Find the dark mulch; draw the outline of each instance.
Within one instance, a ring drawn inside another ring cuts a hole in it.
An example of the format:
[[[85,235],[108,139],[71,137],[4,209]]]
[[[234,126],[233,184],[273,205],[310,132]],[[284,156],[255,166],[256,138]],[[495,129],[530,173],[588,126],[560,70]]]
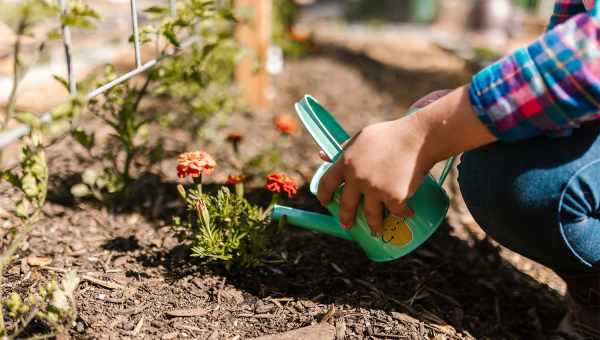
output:
[[[185,337],[219,339],[243,338],[286,331],[321,321],[334,324],[339,338],[442,339],[547,339],[564,311],[559,292],[529,276],[546,277],[546,269],[514,256],[485,239],[465,236],[477,230],[458,222],[443,225],[433,238],[411,255],[391,263],[372,263],[354,246],[348,242],[289,227],[275,249],[275,254],[266,266],[254,269],[226,271],[223,267],[199,265],[189,258],[188,249],[179,245],[166,226],[171,214],[181,209],[176,197],[173,159],[164,161],[154,175],[143,176],[144,195],[132,204],[117,209],[71,198],[67,189],[85,165],[77,157],[79,150],[66,140],[50,149],[49,156],[54,175],[51,200],[46,209],[46,215],[5,276],[3,291],[25,290],[59,274],[61,269],[72,268],[104,281],[120,284],[123,289],[110,289],[88,281],[82,283],[78,292],[79,319],[70,334],[76,338],[180,338]],[[413,101],[430,90],[457,86],[468,78],[461,68],[449,67],[430,70],[380,62],[368,56],[367,50],[359,52],[340,47],[321,46],[318,52],[307,58],[289,62],[283,74],[276,78],[277,96],[274,113],[293,113],[292,103],[308,91],[320,99],[353,132],[368,123],[396,117]],[[245,131],[242,154],[251,154],[265,145],[276,144],[283,150],[284,162],[294,175],[307,181],[318,162],[315,145],[303,131],[285,140],[270,128],[273,113],[248,113],[235,119],[227,130]],[[31,254],[52,258],[49,270],[28,266],[23,258]],[[309,208],[317,207],[316,201],[304,190],[294,204]],[[184,151],[189,140],[184,137],[168,146],[173,152]],[[7,210],[11,193],[3,187],[2,206]],[[214,180],[222,182],[227,173],[223,170]],[[227,156],[207,146],[210,151],[223,159]],[[435,51],[435,58],[453,58]],[[514,266],[528,269],[528,276]],[[253,197],[263,197],[259,190]]]

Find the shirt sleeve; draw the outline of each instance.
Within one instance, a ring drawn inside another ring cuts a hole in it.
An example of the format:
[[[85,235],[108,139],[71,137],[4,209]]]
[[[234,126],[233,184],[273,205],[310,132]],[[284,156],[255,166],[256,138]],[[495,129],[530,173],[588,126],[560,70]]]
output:
[[[566,21],[570,18],[580,13],[584,13],[586,10],[583,0],[556,0],[555,3],[553,12],[548,26],[548,30],[550,30],[556,26]]]
[[[584,121],[599,119],[600,99],[600,49],[598,43],[600,36],[600,22],[587,11],[576,15],[549,30],[537,40],[528,46],[519,50],[484,69],[474,76],[470,88],[470,100],[481,121],[501,140],[520,140],[544,134],[555,135],[566,135]]]

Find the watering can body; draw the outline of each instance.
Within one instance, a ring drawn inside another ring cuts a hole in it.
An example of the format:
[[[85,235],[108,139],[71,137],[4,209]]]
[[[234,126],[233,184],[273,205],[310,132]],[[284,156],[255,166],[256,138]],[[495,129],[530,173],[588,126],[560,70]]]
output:
[[[362,201],[357,211],[354,223],[348,230],[342,228],[337,217],[339,213],[339,199],[343,189],[343,185],[336,191],[332,200],[325,208],[333,215],[329,216],[277,205],[273,209],[272,217],[276,220],[286,217],[288,223],[301,227],[356,242],[372,261],[381,262],[394,260],[408,254],[419,246],[433,234],[445,218],[449,205],[449,198],[441,186],[452,165],[453,158],[447,162],[438,183],[432,176],[428,175],[412,197],[407,201],[407,205],[416,213],[410,217],[399,217],[386,213],[383,221],[384,233],[380,235],[374,235],[370,229],[363,211]],[[342,144],[350,137],[328,111],[323,108],[312,96],[305,96],[295,107],[300,119],[322,150],[334,161],[343,153]],[[321,178],[334,163],[325,162],[320,166],[311,180],[310,187],[311,192],[316,195]]]

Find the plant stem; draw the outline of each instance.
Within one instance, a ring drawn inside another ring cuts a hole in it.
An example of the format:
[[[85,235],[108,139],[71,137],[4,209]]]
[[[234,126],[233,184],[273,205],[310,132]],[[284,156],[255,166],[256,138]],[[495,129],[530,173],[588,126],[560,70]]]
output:
[[[4,130],[7,126],[14,113],[16,105],[16,96],[19,83],[22,77],[20,70],[21,67],[20,58],[23,34],[27,26],[27,21],[23,17],[19,22],[16,33],[16,38],[13,49],[13,79],[11,91],[8,99],[6,113],[0,129],[0,130]]]
[[[147,90],[152,80],[152,73],[150,73],[146,78],[144,83],[137,95],[137,97],[133,107],[133,111],[137,111],[138,108],[140,103],[147,92]]]
[[[40,311],[36,308],[35,307],[33,311],[29,313],[26,320],[24,320],[20,327],[14,331],[12,335],[8,338],[11,339],[17,339],[19,336],[31,322],[35,317],[38,313]]]
[[[280,197],[280,193],[273,193],[273,195],[271,201],[271,202],[267,208],[264,212],[262,216],[263,219],[270,214],[273,209],[274,205],[276,205],[279,201]]]
[[[13,49],[13,78],[12,85],[8,100],[4,119],[0,125],[0,131],[3,131],[7,128],[8,124],[13,116],[16,106],[17,90],[22,77],[20,70],[21,67],[20,62],[20,57],[23,35],[27,26],[27,22],[25,18],[21,18],[18,24],[16,34],[16,38]],[[0,164],[2,164],[3,150],[0,150]],[[0,326],[4,326],[1,323]]]
[[[244,196],[244,183],[236,183],[235,186],[235,190],[238,197],[243,198]]]
[[[123,178],[126,186],[127,185],[128,185],[130,181],[130,167],[134,157],[134,151],[130,149],[131,150],[126,150],[126,157],[124,165],[123,174]]]
[[[126,185],[130,183],[131,178],[130,177],[130,170],[131,164],[135,156],[134,150],[136,148],[133,144],[133,138],[130,138],[130,148],[126,148],[126,158],[123,171],[123,177]],[[139,106],[143,98],[147,93],[148,88],[152,80],[152,74],[149,74],[145,81],[143,85],[138,92],[134,103],[132,109],[133,113],[137,112]]]
[[[6,267],[11,261],[14,254],[24,240],[26,236],[30,233],[41,212],[41,207],[36,210],[36,212],[28,219],[22,224],[13,240],[12,241],[9,247],[0,258],[0,289],[2,289],[2,283],[3,279],[4,271]],[[1,305],[0,308],[0,330],[6,331],[3,313]]]
[[[6,267],[11,261],[14,254],[21,244],[32,230],[39,217],[41,214],[42,209],[40,206],[33,215],[24,222],[18,230],[17,234],[13,239],[8,249],[4,252],[0,258],[0,277],[2,276]]]

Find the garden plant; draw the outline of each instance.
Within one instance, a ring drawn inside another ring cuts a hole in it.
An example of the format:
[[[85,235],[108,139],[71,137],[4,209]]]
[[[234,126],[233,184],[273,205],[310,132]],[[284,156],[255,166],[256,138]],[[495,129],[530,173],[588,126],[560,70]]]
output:
[[[3,236],[6,247],[0,258],[0,273],[10,266],[21,246],[43,215],[48,189],[49,170],[45,158],[45,149],[69,135],[88,152],[90,167],[81,174],[82,181],[70,189],[77,198],[91,196],[98,201],[118,203],[135,195],[134,183],[137,176],[147,171],[164,156],[162,143],[164,136],[150,138],[151,132],[185,124],[186,131],[201,138],[204,132],[203,126],[212,119],[224,119],[237,104],[232,84],[233,72],[240,50],[233,38],[235,23],[231,3],[227,1],[176,1],[175,16],[167,7],[154,6],[144,10],[158,24],[141,27],[142,44],[154,46],[160,57],[174,51],[174,56],[146,73],[139,82],[127,81],[111,88],[96,98],[85,98],[81,93],[117,78],[117,70],[108,64],[102,73],[88,77],[76,84],[77,93],[52,111],[50,122],[42,121],[34,114],[17,110],[17,95],[20,83],[30,67],[34,65],[44,51],[46,39],[61,39],[61,27],[75,27],[81,29],[93,29],[95,21],[101,19],[95,9],[80,1],[70,1],[64,12],[54,1],[28,0],[5,6],[9,14],[3,20],[14,30],[15,40],[13,47],[13,82],[0,130],[5,130],[15,121],[26,124],[30,132],[22,142],[21,160],[0,172],[1,178],[14,187],[16,205],[13,212],[20,222],[11,226],[9,233]],[[255,253],[264,248],[262,231],[268,227],[269,221],[266,214],[258,207],[252,205],[243,198],[242,177],[236,177],[237,195],[232,195],[225,187],[215,196],[204,194],[198,185],[184,195],[187,207],[202,212],[201,222],[189,219],[187,223],[197,223],[193,228],[187,225],[197,241],[192,244],[194,255],[226,261],[240,261],[245,265],[256,264]],[[47,337],[65,332],[77,317],[74,292],[80,280],[75,272],[67,272],[59,284],[51,281],[26,295],[2,291],[0,315],[0,336],[7,338],[20,337],[34,319],[45,322],[49,329]],[[96,134],[80,124],[82,116],[94,116],[112,131],[101,144]],[[141,109],[141,102],[152,98],[180,103],[176,110],[164,112],[146,112]],[[40,42],[33,57],[23,57],[22,40],[29,37]],[[188,51],[179,51],[181,39],[192,36],[199,41]],[[56,26],[39,36],[38,23],[54,22]],[[61,76],[54,77],[68,89],[70,84]],[[241,226],[248,231],[237,231]]]

